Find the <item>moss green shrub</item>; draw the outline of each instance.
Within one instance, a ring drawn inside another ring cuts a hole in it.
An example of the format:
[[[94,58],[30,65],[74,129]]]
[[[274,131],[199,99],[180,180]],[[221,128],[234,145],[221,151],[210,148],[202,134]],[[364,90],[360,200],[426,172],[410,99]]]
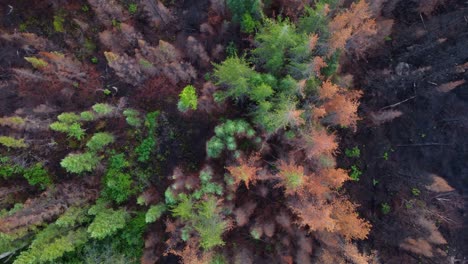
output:
[[[142,123],[142,121],[140,117],[139,116],[140,114],[137,110],[133,109],[127,109],[123,111],[123,114],[126,118],[126,122],[131,126],[136,127],[140,127]]]
[[[106,146],[114,142],[115,140],[114,136],[112,134],[105,132],[99,132],[95,134],[91,137],[91,138],[87,143],[86,145],[90,151],[99,151],[103,149]]]
[[[77,122],[81,120],[81,117],[74,113],[62,113],[56,117],[61,122],[67,124],[71,124]]]
[[[24,57],[24,59],[30,63],[36,69],[40,69],[48,66],[48,63],[42,59],[34,57]]]
[[[108,104],[103,103],[100,103],[93,105],[92,108],[98,115],[103,116],[107,116],[113,113],[113,112],[115,108],[112,106]]]
[[[82,121],[94,121],[96,119],[95,114],[91,111],[85,111],[80,113],[80,117]]]
[[[197,108],[197,100],[198,100],[195,87],[191,85],[187,85],[179,95],[180,100],[179,98],[178,107],[179,111],[184,112],[188,111],[189,109],[194,110],[198,109]]]
[[[27,145],[24,141],[24,139],[16,139],[12,137],[6,136],[0,136],[0,145],[2,145],[10,149],[10,148],[17,149],[22,148],[26,148],[27,146]]]
[[[37,163],[31,167],[24,170],[23,175],[30,185],[34,186],[38,186],[42,189],[44,189],[52,184],[52,181],[50,176],[47,171],[43,166],[41,163]]]

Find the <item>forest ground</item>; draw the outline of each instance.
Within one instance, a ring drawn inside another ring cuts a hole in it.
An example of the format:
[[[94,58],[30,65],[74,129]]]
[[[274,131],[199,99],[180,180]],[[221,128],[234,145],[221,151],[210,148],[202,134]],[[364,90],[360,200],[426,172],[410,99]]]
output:
[[[468,140],[466,136],[468,131],[468,89],[467,82],[447,92],[437,90],[441,85],[458,80],[466,80],[468,76],[468,25],[466,5],[461,2],[441,8],[431,17],[422,17],[418,12],[412,12],[410,1],[404,1],[391,13],[382,15],[396,19],[390,39],[365,61],[353,61],[344,67],[344,71],[354,74],[356,87],[361,87],[364,92],[360,112],[363,119],[356,133],[348,133],[342,142],[342,149],[360,146],[361,158],[357,163],[362,167],[363,174],[359,183],[351,182],[346,187],[354,201],[361,205],[360,212],[373,223],[370,239],[364,242],[369,244],[369,248],[378,248],[381,256],[385,263],[411,263],[419,261],[416,255],[399,255],[399,249],[394,243],[411,233],[412,226],[408,226],[411,209],[405,208],[405,201],[411,199],[413,188],[424,189],[430,182],[431,174],[442,176],[460,193],[466,195],[468,188]],[[461,218],[461,210],[455,223],[441,223],[441,231],[452,247],[447,250],[461,259],[468,254],[466,218]],[[401,111],[402,115],[385,124],[377,125],[372,121],[371,114],[383,108]],[[342,166],[349,167],[357,162],[342,155]],[[386,215],[381,212],[382,203],[390,204],[392,211]],[[425,197],[434,203],[435,197]],[[446,212],[448,217],[454,212]]]

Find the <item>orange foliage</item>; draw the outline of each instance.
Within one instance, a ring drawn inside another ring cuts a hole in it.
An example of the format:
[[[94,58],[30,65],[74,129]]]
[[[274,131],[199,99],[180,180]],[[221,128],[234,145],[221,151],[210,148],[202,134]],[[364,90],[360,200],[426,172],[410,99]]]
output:
[[[323,204],[319,202],[307,201],[297,201],[290,206],[290,207],[294,213],[298,216],[299,220],[298,224],[303,227],[308,227],[310,232],[315,231],[328,231],[333,232],[337,228],[335,219],[332,218],[333,208],[330,204]]]
[[[342,235],[343,235],[346,240],[357,239],[363,239],[367,238],[371,228],[371,224],[365,220],[359,217],[357,212],[355,211],[356,207],[354,204],[347,200],[338,200],[333,203],[333,212],[332,216],[336,221],[336,231]]]
[[[329,43],[330,47],[329,51],[329,55],[333,54],[338,49],[342,49],[346,46],[347,41],[356,35],[364,35],[366,36],[376,34],[376,25],[375,20],[371,18],[372,14],[368,4],[365,0],[361,0],[358,2],[352,4],[350,8],[335,17],[332,21],[329,26],[332,36]]]
[[[320,99],[324,100],[325,99],[331,98],[337,94],[340,89],[340,87],[334,84],[328,79],[322,83],[322,85],[318,91],[318,92]]]
[[[206,252],[202,251],[200,254],[200,252],[197,239],[190,239],[187,243],[183,250],[176,250],[172,249],[168,252],[181,257],[182,261],[182,263],[187,264],[203,264],[210,263],[212,258],[212,253],[210,252]]]
[[[335,135],[327,133],[326,129],[322,127],[313,127],[308,129],[308,131],[302,132],[300,138],[295,141],[296,147],[305,151],[306,156],[308,159],[312,159],[317,158],[323,154],[333,154],[336,150],[338,146]]]
[[[323,58],[319,56],[315,56],[312,61],[312,71],[317,77],[322,78],[321,71],[322,68],[327,67],[327,64]]]
[[[251,155],[249,159],[238,158],[239,166],[232,166],[226,167],[230,174],[234,177],[236,186],[242,181],[243,181],[247,189],[250,183],[255,184],[256,180],[257,172],[261,169],[254,165],[260,158],[258,153]]]
[[[330,123],[337,125],[348,126],[355,128],[356,124],[359,119],[357,112],[359,105],[359,99],[362,93],[359,91],[348,91],[350,92],[336,94],[334,97],[324,104],[324,107],[329,115],[329,119]]]
[[[309,50],[312,51],[315,49],[316,45],[318,42],[319,37],[318,34],[314,34],[309,36]]]
[[[322,180],[330,187],[333,188],[338,188],[346,181],[350,179],[346,171],[342,169],[336,169],[332,168],[334,169],[325,169],[321,170],[319,175]]]
[[[281,160],[278,165],[279,173],[276,175],[282,180],[276,187],[284,187],[286,195],[301,194],[303,193],[306,181],[306,177],[303,166],[297,165],[293,162],[287,163]]]

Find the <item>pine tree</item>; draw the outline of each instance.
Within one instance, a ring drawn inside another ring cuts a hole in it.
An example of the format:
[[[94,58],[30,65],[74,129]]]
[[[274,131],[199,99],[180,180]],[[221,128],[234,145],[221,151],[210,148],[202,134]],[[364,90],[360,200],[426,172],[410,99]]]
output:
[[[60,163],[61,166],[68,172],[75,173],[79,174],[85,172],[89,172],[93,171],[96,166],[97,166],[99,162],[99,158],[94,153],[88,152],[84,152],[86,153],[70,154],[63,159]]]
[[[242,181],[243,181],[248,190],[250,183],[255,184],[257,175],[257,172],[261,169],[257,167],[256,168],[255,164],[260,158],[258,154],[256,154],[251,156],[251,157],[247,159],[239,158],[238,161],[239,165],[235,166],[231,166],[225,167],[234,178],[236,186]]]

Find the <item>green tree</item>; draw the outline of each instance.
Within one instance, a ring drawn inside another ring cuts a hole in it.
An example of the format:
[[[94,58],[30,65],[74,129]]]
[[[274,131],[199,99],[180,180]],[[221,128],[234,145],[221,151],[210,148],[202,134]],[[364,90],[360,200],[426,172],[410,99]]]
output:
[[[90,150],[95,152],[96,151],[102,150],[102,148],[114,142],[115,140],[114,136],[112,134],[105,132],[100,132],[93,135],[86,145],[89,149]]]
[[[92,108],[98,115],[103,116],[107,116],[113,113],[113,112],[115,108],[112,106],[108,104],[103,103],[100,103],[93,105]]]
[[[41,163],[37,163],[31,167],[24,170],[23,175],[30,185],[34,186],[38,185],[41,189],[44,189],[52,184],[52,181],[48,173],[45,169]]]
[[[220,100],[224,100],[228,97],[232,97],[235,99],[240,99],[246,96],[250,91],[250,86],[249,82],[254,76],[258,75],[245,60],[246,59],[235,56],[228,58],[220,64],[214,64],[215,69],[213,75],[217,80],[216,85],[224,85],[228,87],[226,91],[218,93],[217,97]]]
[[[95,153],[89,152],[84,152],[86,153],[71,154],[67,155],[60,163],[60,164],[67,172],[80,174],[80,173],[93,171],[95,167],[99,164],[99,157],[97,157]]]
[[[88,215],[93,215],[96,217],[94,219],[88,227],[87,232],[90,234],[91,238],[102,239],[109,236],[115,234],[119,230],[124,228],[129,218],[129,214],[123,209],[114,210],[110,208],[107,208],[105,204],[97,202],[97,204],[91,207],[88,211]]]
[[[261,65],[272,74],[277,76],[289,67],[298,67],[294,65],[303,62],[310,56],[309,47],[309,39],[306,34],[298,33],[294,24],[293,24],[287,20],[277,21],[267,19],[259,30],[255,37],[255,39],[257,46],[252,52],[256,64]]]
[[[24,139],[16,139],[12,137],[4,136],[0,136],[0,145],[2,145],[8,148],[12,148],[16,149],[21,148],[26,148],[27,146],[27,145],[24,141]]]
[[[158,220],[163,214],[166,210],[166,205],[162,203],[159,203],[159,204],[151,206],[150,208],[147,212],[145,218],[145,222],[148,223],[152,223]]]
[[[198,100],[195,87],[191,85],[187,85],[179,95],[180,98],[178,103],[178,107],[179,111],[184,112],[188,111],[189,109],[196,110],[197,108],[197,100]]]

